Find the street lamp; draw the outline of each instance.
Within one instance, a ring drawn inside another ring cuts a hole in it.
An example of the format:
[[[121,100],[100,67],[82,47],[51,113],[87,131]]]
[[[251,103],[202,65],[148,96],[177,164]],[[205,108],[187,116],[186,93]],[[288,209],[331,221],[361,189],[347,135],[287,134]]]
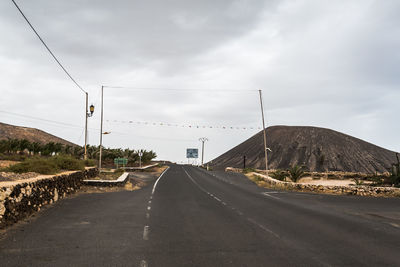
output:
[[[85,92],[86,103],[85,114],[85,137],[84,154],[84,158],[86,161],[87,157],[87,142],[88,134],[87,130],[88,126],[88,118],[93,116],[94,111],[94,107],[93,103],[90,107],[90,113],[88,110],[88,94],[89,93]]]
[[[205,137],[201,137],[203,138],[199,138],[199,141],[203,142],[202,143],[202,157],[201,164],[203,167],[204,155],[204,143],[209,140]]]
[[[138,151],[139,161],[139,168],[141,168],[141,160],[143,155],[143,151]]]

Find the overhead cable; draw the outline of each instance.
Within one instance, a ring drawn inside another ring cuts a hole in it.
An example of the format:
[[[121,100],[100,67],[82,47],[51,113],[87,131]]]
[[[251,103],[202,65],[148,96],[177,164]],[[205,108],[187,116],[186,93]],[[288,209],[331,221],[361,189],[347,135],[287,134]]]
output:
[[[237,89],[209,89],[181,88],[167,88],[141,87],[121,86],[115,86],[105,85],[102,87],[107,88],[121,89],[136,90],[142,90],[167,91],[188,91],[217,92],[258,92],[258,90],[254,90],[244,89],[243,90]]]
[[[70,74],[66,69],[61,63],[41,37],[38,33],[25,15],[17,4],[14,0],[11,0],[19,11],[25,20],[45,47],[47,50],[58,64],[66,74],[72,81],[82,92],[87,93]]]

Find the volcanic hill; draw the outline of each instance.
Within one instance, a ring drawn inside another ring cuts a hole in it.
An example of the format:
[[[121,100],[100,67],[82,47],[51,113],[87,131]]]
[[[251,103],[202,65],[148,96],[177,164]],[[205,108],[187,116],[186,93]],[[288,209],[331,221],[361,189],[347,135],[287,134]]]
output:
[[[267,138],[267,146],[273,152],[268,152],[268,161],[269,169],[286,169],[295,165],[304,165],[311,171],[341,171],[370,173],[387,171],[396,160],[395,152],[382,148],[362,140],[330,129],[305,126],[273,126],[267,128],[266,132]],[[209,164],[216,169],[221,169],[227,167],[234,167],[243,168],[243,157],[246,156],[246,167],[250,167],[262,169],[265,168],[263,137],[263,132],[261,131],[252,137],[213,160]]]
[[[51,142],[64,144],[65,145],[77,146],[76,144],[50,134],[38,129],[26,127],[18,126],[11,125],[0,122],[0,140],[7,139],[26,139],[31,142],[38,142],[44,144]]]

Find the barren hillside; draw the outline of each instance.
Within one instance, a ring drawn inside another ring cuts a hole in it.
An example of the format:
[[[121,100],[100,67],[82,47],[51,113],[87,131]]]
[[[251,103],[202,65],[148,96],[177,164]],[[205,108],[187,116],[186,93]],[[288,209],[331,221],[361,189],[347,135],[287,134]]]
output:
[[[323,128],[303,126],[272,126],[267,129],[267,146],[273,151],[268,154],[269,166],[270,169],[285,169],[295,165],[306,165],[310,171],[343,171],[372,173],[376,171],[381,172],[385,172],[396,161],[395,152],[382,148],[354,137],[335,131]],[[243,167],[243,156],[246,156],[246,167],[265,168],[264,154],[263,149],[263,136],[262,131],[213,160],[210,164],[216,168],[223,168],[228,166],[235,167]]]
[[[75,146],[77,145],[73,143],[55,136],[38,129],[26,127],[16,126],[3,123],[0,123],[0,140],[5,139],[11,138],[18,139],[26,139],[32,142],[47,143],[51,142],[58,143],[62,143],[62,144]]]

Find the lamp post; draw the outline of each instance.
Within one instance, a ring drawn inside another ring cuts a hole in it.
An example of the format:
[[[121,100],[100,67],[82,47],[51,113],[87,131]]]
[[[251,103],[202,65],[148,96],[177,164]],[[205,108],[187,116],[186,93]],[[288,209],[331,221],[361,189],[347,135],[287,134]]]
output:
[[[202,143],[202,153],[201,166],[203,166],[204,156],[204,143],[209,140],[205,137],[201,137],[203,138],[199,138],[199,141],[203,142]]]
[[[88,117],[92,117],[94,112],[94,107],[93,103],[89,108],[89,112],[88,109],[88,94],[89,93],[85,92],[86,103],[85,114],[85,137],[84,154],[84,158],[86,161],[87,157],[87,146],[88,130],[87,132],[88,124]]]
[[[142,164],[141,165],[141,160],[143,155],[143,151],[138,151],[139,161],[139,168],[141,168]]]

